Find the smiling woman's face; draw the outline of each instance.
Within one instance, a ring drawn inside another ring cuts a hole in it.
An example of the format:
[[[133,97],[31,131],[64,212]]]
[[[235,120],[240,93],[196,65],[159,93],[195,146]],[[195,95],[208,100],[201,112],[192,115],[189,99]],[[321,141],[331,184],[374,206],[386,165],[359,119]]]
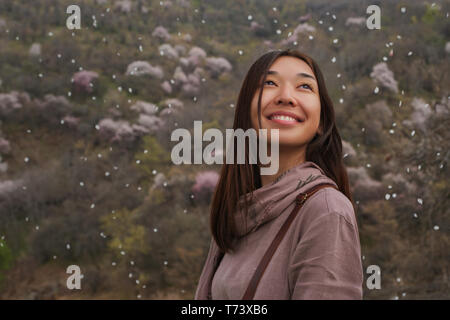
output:
[[[315,78],[314,73],[307,63],[298,58],[289,56],[282,56],[275,61],[269,69],[261,99],[261,119],[262,129],[279,129],[279,147],[294,147],[307,145],[313,138],[319,129],[321,108],[318,88],[318,84]],[[251,105],[251,117],[252,127],[257,130],[260,129],[258,121],[257,108],[258,97],[260,88],[255,93]]]

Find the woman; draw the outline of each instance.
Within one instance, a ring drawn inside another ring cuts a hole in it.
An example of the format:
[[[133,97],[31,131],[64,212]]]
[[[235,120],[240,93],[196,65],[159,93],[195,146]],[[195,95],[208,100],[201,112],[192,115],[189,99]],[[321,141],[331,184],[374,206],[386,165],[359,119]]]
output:
[[[358,228],[346,170],[342,161],[342,142],[336,127],[333,104],[328,95],[321,71],[313,59],[298,51],[290,49],[282,51],[271,51],[261,56],[250,68],[244,80],[238,99],[234,122],[234,129],[279,129],[279,169],[276,175],[259,175],[260,165],[253,164],[224,164],[211,206],[211,224],[212,238],[207,258],[196,290],[195,299],[242,299],[252,277],[264,254],[295,205],[296,196],[320,184],[327,183],[335,187],[322,188],[310,197],[303,205],[279,244],[261,278],[254,294],[254,299],[362,299],[363,276]]]

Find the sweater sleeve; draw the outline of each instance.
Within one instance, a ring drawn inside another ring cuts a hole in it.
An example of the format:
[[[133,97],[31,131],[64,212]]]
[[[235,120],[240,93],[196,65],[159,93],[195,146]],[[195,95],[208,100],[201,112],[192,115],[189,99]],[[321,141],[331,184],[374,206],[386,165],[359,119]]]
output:
[[[314,220],[306,229],[295,248],[289,267],[289,281],[291,293],[291,299],[306,299],[310,300],[329,299],[337,300],[352,299],[362,299],[362,293],[363,275],[358,227],[352,224],[341,214],[334,212],[330,212]]]

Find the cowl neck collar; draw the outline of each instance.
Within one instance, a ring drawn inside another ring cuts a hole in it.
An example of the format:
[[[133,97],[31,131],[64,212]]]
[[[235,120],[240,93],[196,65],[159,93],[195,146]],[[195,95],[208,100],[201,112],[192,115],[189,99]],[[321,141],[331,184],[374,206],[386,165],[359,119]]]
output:
[[[325,183],[331,183],[337,187],[336,183],[331,179],[325,175],[324,171],[315,163],[311,161],[306,161],[289,169],[282,173],[276,180],[253,191],[253,198],[251,198],[251,192],[241,196],[239,201],[243,203],[245,196],[250,200],[247,217],[245,217],[245,209],[239,210],[234,216],[237,229],[237,237],[240,238],[252,232],[262,225],[277,217],[294,202],[297,195],[308,190],[318,184]]]
[[[234,216],[238,230],[238,238],[246,235],[255,230],[263,224],[268,222],[277,217],[284,212],[286,208],[294,202],[297,195],[308,190],[318,184],[325,183],[330,183],[337,187],[336,183],[325,175],[323,170],[316,164],[309,160],[286,171],[282,174],[273,182],[253,191],[253,199],[249,204],[249,216],[245,218],[245,212],[240,212]],[[224,254],[220,250],[215,241],[211,238],[210,248],[205,266],[201,275],[195,296],[195,300],[211,299],[211,285],[214,274]],[[245,200],[242,195],[240,201]],[[250,194],[244,195],[248,197]]]

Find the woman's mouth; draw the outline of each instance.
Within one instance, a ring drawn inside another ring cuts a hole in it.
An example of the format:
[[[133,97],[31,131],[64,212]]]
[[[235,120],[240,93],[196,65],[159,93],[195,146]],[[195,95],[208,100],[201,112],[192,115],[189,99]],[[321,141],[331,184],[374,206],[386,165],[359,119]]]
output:
[[[276,114],[268,117],[269,120],[279,124],[286,125],[295,125],[299,124],[303,122],[302,120],[298,119],[286,115],[282,115]]]

